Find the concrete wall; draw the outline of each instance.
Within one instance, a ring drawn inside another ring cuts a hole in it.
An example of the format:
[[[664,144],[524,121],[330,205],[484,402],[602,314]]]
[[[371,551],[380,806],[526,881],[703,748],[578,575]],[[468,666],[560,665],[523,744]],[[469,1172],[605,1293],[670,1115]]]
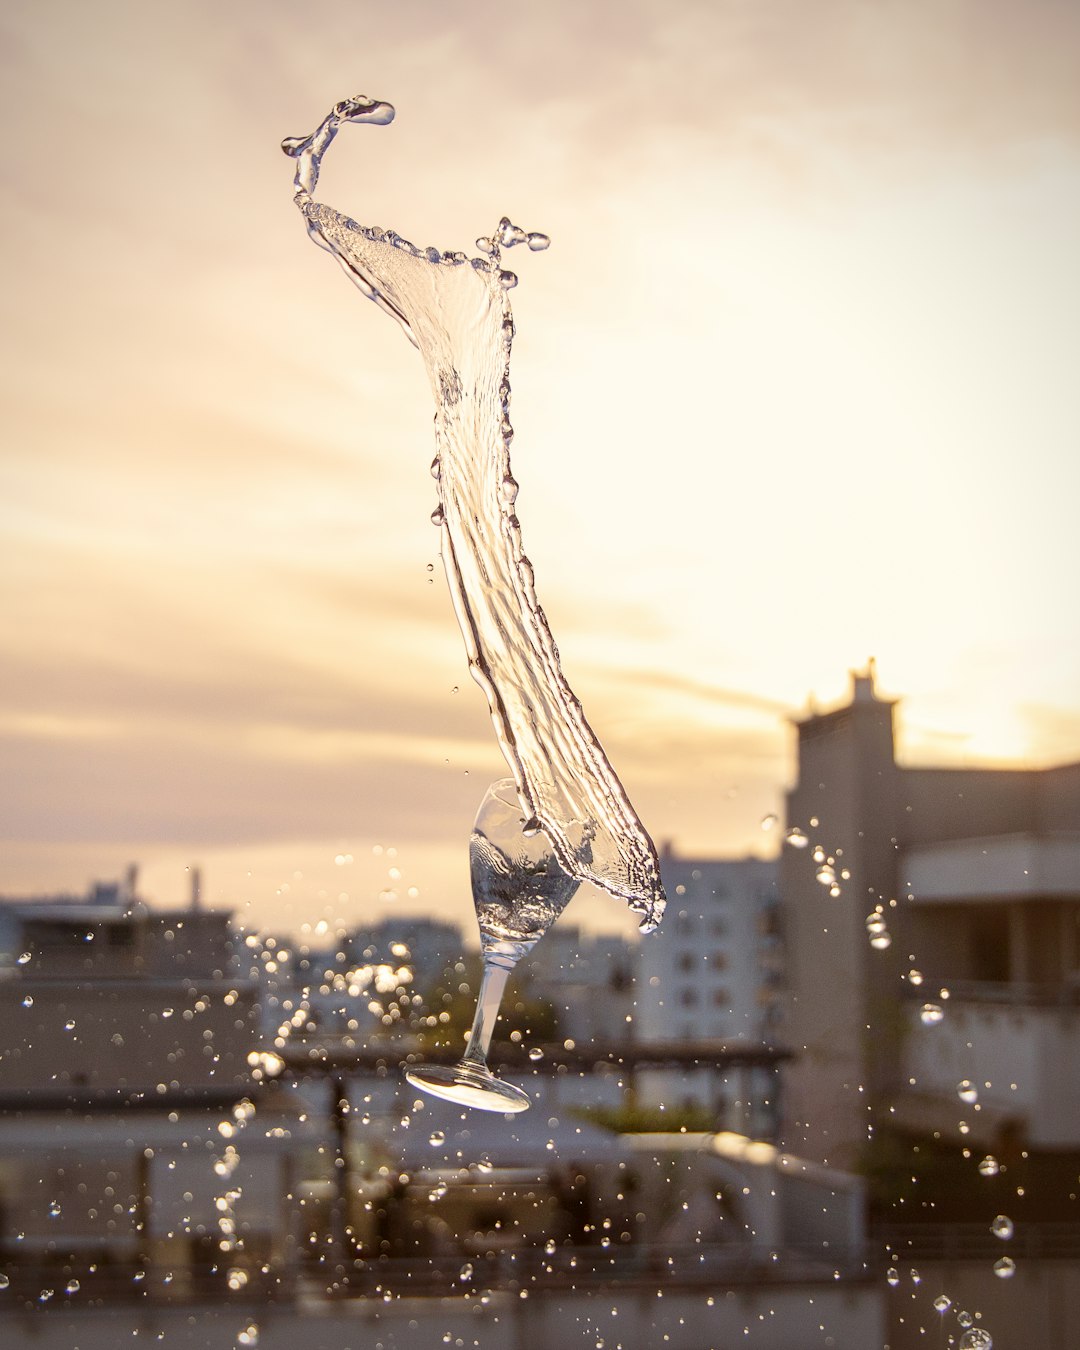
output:
[[[591,1350],[704,1350],[876,1350],[885,1345],[882,1286],[865,1284],[769,1284],[710,1290],[643,1288],[616,1292],[531,1289],[526,1298],[506,1291],[481,1298],[368,1300],[285,1309],[262,1306],[75,1313],[43,1309],[28,1315],[0,1313],[0,1344],[46,1350],[115,1350],[119,1345],[160,1343],[174,1350],[237,1350],[238,1346],[257,1345],[259,1350],[445,1350],[548,1350],[584,1346]]]
[[[956,1118],[971,1117],[971,1106],[964,1107],[955,1094],[961,1078],[977,1083],[981,1105],[996,1108],[1025,1121],[1028,1143],[1041,1148],[1080,1147],[1080,1078],[1075,1071],[1076,1049],[1080,1042],[1080,1009],[958,1003],[949,1000],[944,1021],[927,1027],[921,1023],[916,1004],[906,1009],[909,1027],[905,1050],[905,1072],[916,1079],[915,1091],[938,1094],[956,1102]]]
[[[1007,1280],[994,1276],[990,1260],[954,1262],[917,1262],[918,1284],[913,1283],[908,1265],[901,1267],[899,1284],[887,1291],[887,1350],[928,1350],[958,1341],[963,1331],[956,1314],[967,1310],[976,1326],[992,1334],[994,1350],[1080,1350],[1080,1323],[1075,1314],[1080,1305],[1080,1263],[1061,1260],[1018,1261],[1015,1274]],[[943,1294],[952,1302],[943,1314],[934,1309],[933,1300]],[[950,1334],[956,1341],[946,1342]]]

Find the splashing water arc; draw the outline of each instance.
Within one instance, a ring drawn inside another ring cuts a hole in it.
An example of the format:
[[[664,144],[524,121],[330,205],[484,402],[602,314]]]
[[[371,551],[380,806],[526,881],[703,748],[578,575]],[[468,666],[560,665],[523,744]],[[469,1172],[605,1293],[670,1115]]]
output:
[[[341,126],[347,123],[389,124],[396,113],[389,103],[361,97],[339,102],[311,136],[285,139],[281,148],[297,162],[293,194],[313,240],[334,255],[361,292],[395,318],[424,358],[435,398],[436,457],[432,465],[440,502],[432,518],[441,531],[441,553],[472,673],[486,695],[494,727],[531,828],[544,830],[563,870],[628,902],[646,933],[658,925],[665,903],[656,851],[562,673],[558,651],[536,594],[533,569],[523,550],[515,505],[517,486],[510,466],[509,361],[514,328],[508,293],[518,278],[502,268],[501,249],[524,243],[534,251],[547,247],[547,236],[527,233],[504,218],[493,238],[476,241],[484,256],[418,248],[393,232],[363,226],[313,199],[322,158]]]

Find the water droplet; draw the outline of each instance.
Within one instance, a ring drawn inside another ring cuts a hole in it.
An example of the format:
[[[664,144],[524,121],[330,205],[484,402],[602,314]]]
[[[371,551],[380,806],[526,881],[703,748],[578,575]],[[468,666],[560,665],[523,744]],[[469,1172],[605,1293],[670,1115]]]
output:
[[[554,1254],[557,1249],[557,1244],[555,1238],[550,1238],[545,1244],[544,1250],[549,1255]]]
[[[913,968],[908,971],[908,979],[911,984],[917,987],[923,983],[923,974],[916,969]]]
[[[499,243],[504,247],[511,247],[526,242],[528,236],[522,228],[512,223],[505,215],[500,221],[496,232]]]
[[[22,965],[26,965],[32,958],[31,952],[23,952],[18,958],[17,964]]]
[[[999,1214],[993,1220],[991,1226],[991,1232],[1000,1239],[1004,1240],[1008,1240],[1012,1238],[1014,1234],[1014,1226],[1012,1220],[1006,1215]]]
[[[490,255],[495,252],[495,244],[490,238],[484,237],[480,237],[475,240],[475,245],[478,250],[485,254]]]
[[[539,232],[530,232],[526,240],[528,248],[533,251],[542,251],[547,249],[550,245],[551,241],[549,236]]]
[[[998,1174],[1000,1170],[1000,1166],[996,1158],[992,1155],[986,1155],[978,1165],[978,1170],[982,1176],[987,1177],[994,1176]]]
[[[65,1030],[71,1031],[75,1029],[76,1024],[74,1019],[68,1019],[65,1023]]]
[[[886,927],[885,920],[881,911],[875,910],[866,917],[865,925],[869,933],[874,934],[885,931]]]
[[[961,1327],[968,1328],[973,1325],[973,1318],[971,1314],[965,1310],[961,1310],[957,1315],[957,1321]]]
[[[476,1169],[482,1173],[490,1173],[493,1169],[494,1165],[488,1157],[483,1156],[476,1161]]]
[[[934,1299],[933,1306],[940,1313],[944,1313],[952,1306],[952,1301],[947,1295],[941,1294]]]
[[[889,1284],[894,1287],[898,1285],[900,1277],[898,1271],[894,1268],[889,1268],[886,1273],[886,1279]]]
[[[970,1104],[975,1103],[978,1098],[978,1091],[976,1087],[970,1080],[965,1079],[960,1081],[957,1087],[957,1096],[964,1102]]]
[[[960,1340],[958,1350],[992,1350],[993,1340],[989,1332],[981,1328],[974,1328],[964,1333]]]
[[[925,1003],[920,1010],[920,1019],[924,1025],[934,1025],[941,1022],[945,1016],[943,1010],[938,1004],[930,1003]]]
[[[514,272],[507,270],[500,270],[498,274],[498,280],[503,289],[508,290],[515,288],[519,282],[519,278]]]
[[[1006,1256],[998,1259],[994,1264],[993,1269],[996,1276],[1003,1279],[1010,1278],[1014,1275],[1016,1267],[1014,1262],[1011,1258]]]
[[[870,940],[870,945],[877,950],[887,950],[891,945],[891,936],[887,931],[883,931],[874,935]]]
[[[33,997],[28,995],[22,999],[22,1006],[29,1008],[33,1006],[34,1001]]]
[[[836,880],[835,872],[831,866],[823,865],[817,869],[815,875],[817,880],[821,885],[831,886],[835,884]]]
[[[538,1046],[534,1046],[529,1051],[529,1059],[534,1062],[543,1059],[544,1055],[542,1048]]]
[[[0,1290],[9,1288],[10,1280],[6,1274],[0,1272]]]
[[[762,818],[760,824],[762,831],[770,831],[778,824],[778,816],[774,813],[770,813]]]
[[[459,1274],[459,1279],[462,1281],[467,1281],[473,1276],[474,1270],[472,1263],[467,1262],[461,1267]]]
[[[443,508],[440,503],[433,511],[430,518],[433,525],[438,526],[442,526],[445,519]]]
[[[446,1136],[444,1132],[440,1130],[436,1130],[431,1133],[428,1141],[431,1146],[438,1147],[445,1143]]]
[[[797,827],[791,827],[787,832],[785,837],[788,844],[792,847],[802,849],[808,846],[809,841],[806,835]]]
[[[66,1292],[69,1294],[74,1294],[80,1290],[80,1281],[74,1277],[73,1279],[69,1280],[66,1286]]]
[[[254,1346],[258,1344],[259,1340],[259,1326],[254,1322],[250,1322],[240,1330],[237,1336],[238,1343],[243,1346]]]

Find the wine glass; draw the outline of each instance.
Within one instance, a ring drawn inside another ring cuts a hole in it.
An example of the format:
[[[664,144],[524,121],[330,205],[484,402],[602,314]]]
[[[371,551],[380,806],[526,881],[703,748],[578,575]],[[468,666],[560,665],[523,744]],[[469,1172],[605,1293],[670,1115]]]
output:
[[[518,961],[533,947],[570,901],[580,883],[561,868],[543,831],[523,814],[513,778],[503,778],[487,789],[474,824],[469,846],[472,892],[481,940],[483,971],[471,1034],[462,1060],[455,1066],[419,1066],[406,1070],[408,1082],[427,1093],[471,1108],[508,1113],[525,1111],[531,1101],[523,1090],[492,1075],[485,1059],[508,978]]]

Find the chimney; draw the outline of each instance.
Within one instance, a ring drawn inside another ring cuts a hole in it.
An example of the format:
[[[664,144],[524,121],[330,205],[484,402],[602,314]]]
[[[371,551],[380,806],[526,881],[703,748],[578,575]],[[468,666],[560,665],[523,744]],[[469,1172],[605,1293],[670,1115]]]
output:
[[[201,911],[201,871],[199,867],[195,866],[190,869],[191,884],[190,899],[190,908],[191,912],[196,913]]]
[[[137,863],[130,863],[126,870],[124,885],[124,897],[128,904],[134,903],[137,897],[138,875],[139,869]]]

